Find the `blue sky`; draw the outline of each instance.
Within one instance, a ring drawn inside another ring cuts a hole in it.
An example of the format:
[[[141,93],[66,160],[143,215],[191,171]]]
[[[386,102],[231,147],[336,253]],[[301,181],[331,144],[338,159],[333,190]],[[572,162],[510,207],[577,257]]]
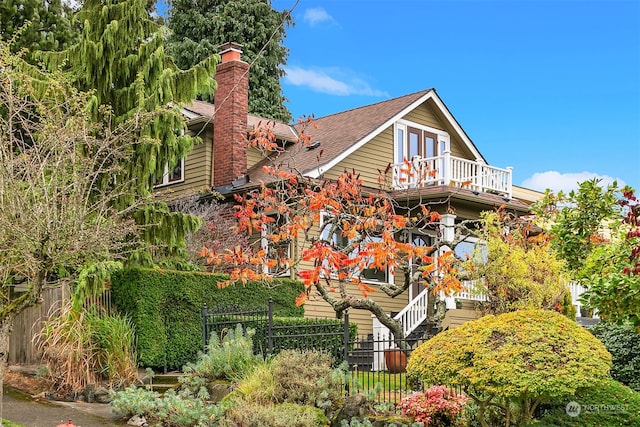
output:
[[[433,87],[490,164],[500,167],[514,166],[514,184],[541,190],[575,188],[577,182],[596,176],[607,182],[614,179],[640,190],[640,1],[565,1],[405,0],[338,0],[328,1],[300,0],[293,12],[295,26],[288,28],[284,44],[290,49],[283,86],[284,95],[290,100],[287,105],[295,117],[312,114],[319,117]],[[292,9],[296,0],[274,0],[272,5],[276,10]]]

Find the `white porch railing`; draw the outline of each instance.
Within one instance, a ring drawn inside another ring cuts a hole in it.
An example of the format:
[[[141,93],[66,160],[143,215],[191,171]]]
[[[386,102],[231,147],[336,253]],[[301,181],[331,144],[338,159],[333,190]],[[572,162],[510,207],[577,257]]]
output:
[[[409,302],[405,308],[393,317],[402,324],[404,336],[406,337],[425,321],[427,314],[428,291],[429,290],[425,289]],[[390,330],[385,326],[372,314],[374,342],[374,352],[373,371],[385,370],[384,351],[388,348],[395,348],[395,344],[392,342]]]
[[[413,188],[420,188],[434,185],[459,186],[480,192],[494,192],[512,199],[512,168],[503,169],[487,165],[483,163],[453,156],[448,151],[442,155],[433,157],[423,158],[417,156],[407,163],[392,164],[393,182],[394,188],[398,189]]]
[[[425,289],[415,298],[400,312],[394,316],[394,320],[399,320],[402,325],[405,338],[418,327],[427,317],[428,290]],[[374,342],[374,352],[373,371],[380,371],[386,369],[383,354],[386,349],[395,347],[389,329],[385,326],[372,314]],[[465,281],[463,284],[463,290],[451,296],[446,296],[441,292],[440,299],[445,301],[447,309],[456,309],[455,300],[487,301],[487,295],[482,291],[482,287],[477,285],[477,281]],[[577,316],[581,316],[580,311],[582,304],[578,298],[587,290],[584,286],[576,283],[571,283],[568,285],[572,298],[572,302],[577,310]],[[595,314],[593,317],[599,317]]]

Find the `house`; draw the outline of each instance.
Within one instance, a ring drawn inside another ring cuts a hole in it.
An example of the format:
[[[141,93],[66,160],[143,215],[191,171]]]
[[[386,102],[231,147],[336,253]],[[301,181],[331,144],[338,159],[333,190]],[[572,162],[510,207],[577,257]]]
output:
[[[388,178],[385,191],[400,203],[414,206],[427,200],[447,200],[437,208],[446,226],[451,226],[463,220],[478,219],[480,212],[501,206],[519,215],[528,213],[530,204],[537,197],[537,193],[512,185],[512,168],[491,166],[433,88],[315,119],[316,128],[306,130],[312,144],[303,150],[290,150],[288,162],[304,175],[311,178],[336,179],[345,170],[357,170],[365,187],[376,188],[379,183],[380,171],[385,171]],[[218,87],[213,105],[196,100],[183,108],[188,119],[190,132],[201,137],[202,141],[175,169],[158,181],[158,191],[167,197],[193,192],[205,195],[216,192],[226,196],[246,190],[273,179],[263,171],[263,166],[270,161],[269,157],[253,147],[247,147],[247,133],[268,121],[248,114],[247,105],[248,64],[241,59],[241,46],[227,43],[223,48],[216,76]],[[414,314],[426,311],[425,290],[417,284],[394,299],[381,294],[374,297],[384,310],[401,318],[407,334],[425,318]],[[275,123],[272,128],[278,145],[286,152],[299,135],[300,125]],[[321,297],[312,295],[305,305],[306,316],[335,318],[335,312]],[[370,312],[363,310],[352,310],[349,319],[357,322],[361,333],[373,332],[374,327]],[[373,287],[397,279],[388,272],[378,271],[364,279]],[[476,316],[472,309],[463,315],[451,316],[455,310],[450,310],[447,326],[452,326]],[[411,239],[421,239],[426,246],[440,235],[436,233],[411,235]],[[455,309],[453,298],[448,297],[447,308]],[[289,269],[284,269],[278,275],[296,274]],[[475,297],[469,294],[465,297],[471,300]]]

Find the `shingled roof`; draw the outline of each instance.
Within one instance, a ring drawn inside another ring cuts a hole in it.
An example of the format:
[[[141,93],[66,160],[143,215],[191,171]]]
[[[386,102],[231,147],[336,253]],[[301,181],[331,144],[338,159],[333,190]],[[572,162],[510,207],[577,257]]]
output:
[[[308,176],[317,177],[350,153],[374,137],[428,98],[434,99],[464,141],[477,158],[482,158],[481,154],[438,96],[435,89],[431,88],[403,96],[314,119],[316,127],[308,127],[303,130],[310,138],[310,143],[320,143],[315,150],[310,151],[294,146],[288,147],[287,153],[281,157],[288,156],[285,161],[290,165],[294,165],[297,170]],[[270,160],[266,159],[249,170],[250,180],[255,183],[261,181],[267,182],[273,179],[262,171],[262,165],[271,164]],[[295,126],[298,133],[302,132],[302,125]]]
[[[293,141],[297,140],[297,134],[295,129],[293,126],[280,122],[265,118],[259,117],[248,113],[247,118],[247,127],[249,131],[268,122],[274,123],[273,130],[277,138],[287,141]],[[214,114],[215,108],[213,104],[206,102],[197,100],[193,100],[190,104],[184,106],[183,109],[189,119],[195,122],[204,118],[208,121],[212,120]]]

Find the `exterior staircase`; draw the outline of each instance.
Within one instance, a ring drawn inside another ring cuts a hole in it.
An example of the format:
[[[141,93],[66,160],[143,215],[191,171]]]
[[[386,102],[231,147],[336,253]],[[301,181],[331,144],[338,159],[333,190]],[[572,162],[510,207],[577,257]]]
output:
[[[138,372],[138,376],[142,384],[139,386],[150,390],[155,391],[162,395],[169,389],[177,389],[180,384],[178,378],[184,374],[177,372],[159,373],[155,374],[151,377],[147,374],[145,370],[141,369]]]

